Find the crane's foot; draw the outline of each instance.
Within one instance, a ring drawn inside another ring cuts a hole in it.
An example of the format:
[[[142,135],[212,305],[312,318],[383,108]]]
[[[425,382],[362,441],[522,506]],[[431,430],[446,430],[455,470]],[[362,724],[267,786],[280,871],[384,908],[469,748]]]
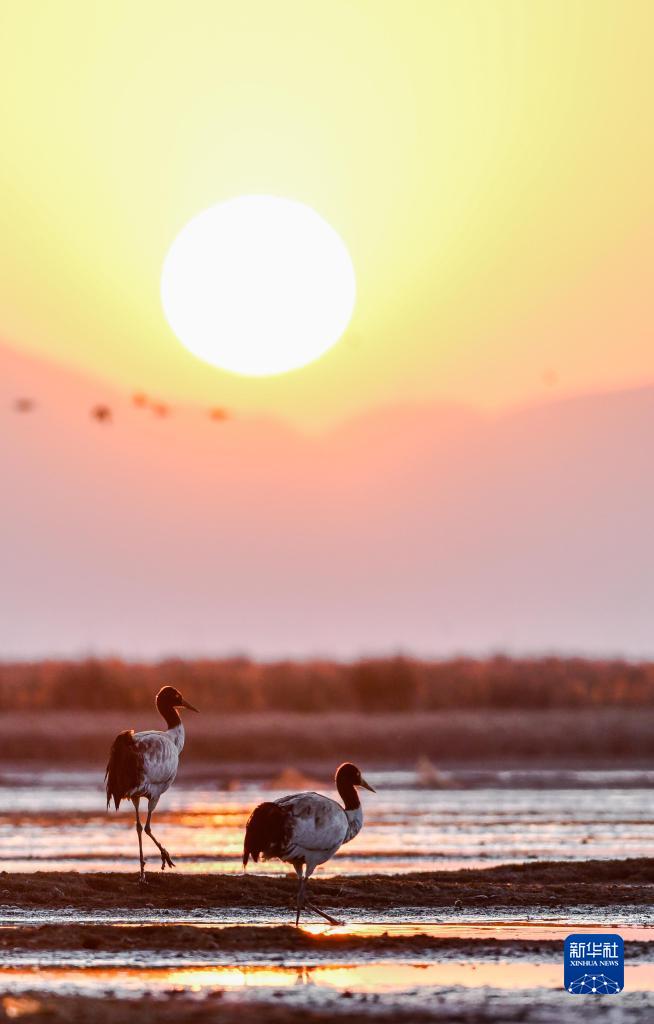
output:
[[[329,923],[334,926],[341,926],[342,922],[339,921],[323,911],[311,902],[305,901],[304,906],[325,919]]]
[[[138,881],[140,885],[144,885],[147,884],[147,879],[145,874],[144,865],[142,865],[141,870]]]
[[[161,851],[161,871],[165,870],[166,866],[173,869],[176,865],[172,860],[167,850],[162,847],[160,853]]]

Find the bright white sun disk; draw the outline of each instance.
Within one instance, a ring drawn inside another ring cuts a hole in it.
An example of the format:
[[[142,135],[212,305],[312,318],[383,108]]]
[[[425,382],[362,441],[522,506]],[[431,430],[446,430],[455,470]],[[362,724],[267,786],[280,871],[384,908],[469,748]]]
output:
[[[341,337],[351,318],[357,293],[354,270],[347,248],[335,230],[310,207],[289,199],[255,194],[229,200],[201,212],[180,231],[166,255],[161,276],[161,296],[165,315],[176,336],[189,351],[212,365],[243,375],[266,376],[298,368],[320,357]]]

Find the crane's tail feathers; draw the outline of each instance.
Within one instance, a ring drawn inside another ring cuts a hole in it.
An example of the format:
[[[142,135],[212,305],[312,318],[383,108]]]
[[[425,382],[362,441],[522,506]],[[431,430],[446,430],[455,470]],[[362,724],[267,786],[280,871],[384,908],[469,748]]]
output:
[[[273,802],[264,802],[256,807],[250,816],[246,825],[243,855],[243,865],[245,869],[251,855],[254,862],[258,862],[260,854],[266,859],[281,855],[284,844],[284,839],[286,815],[283,809],[277,804]]]
[[[121,802],[129,793],[138,788],[139,780],[139,768],[137,752],[133,729],[119,733],[112,745],[105,774],[107,805],[108,809],[112,798],[117,811]]]

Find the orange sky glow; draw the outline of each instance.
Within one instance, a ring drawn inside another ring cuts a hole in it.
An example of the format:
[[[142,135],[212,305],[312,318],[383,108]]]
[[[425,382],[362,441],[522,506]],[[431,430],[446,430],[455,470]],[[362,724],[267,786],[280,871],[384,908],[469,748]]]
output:
[[[156,392],[169,402],[227,404],[241,414],[274,414],[311,429],[390,402],[456,401],[488,409],[533,402],[546,397],[652,382],[654,372],[651,322],[654,152],[650,121],[652,4],[641,2],[430,3],[336,2],[326,7],[292,0],[234,5],[164,3],[92,5],[70,0],[65,5],[9,6],[3,17],[1,74],[3,157],[0,173],[0,336],[5,345],[44,356],[128,391]],[[166,250],[181,227],[199,211],[226,198],[256,191],[291,197],[311,205],[342,234],[356,266],[359,301],[343,340],[314,364],[283,376],[253,380],[218,371],[197,360],[181,346],[163,318],[158,279]]]
[[[654,134],[651,130],[653,4],[647,0],[438,0],[308,3],[304,0],[64,2],[4,5],[0,38],[0,404],[4,609],[0,629],[0,657],[96,652],[138,657],[249,652],[263,657],[408,652],[429,656],[460,653],[571,651],[653,657],[654,551],[651,542],[652,479],[649,440],[654,430]],[[315,210],[345,242],[357,276],[354,313],[340,341],[309,365],[276,376],[246,377],[209,366],[180,345],[164,315],[159,291],[164,258],[177,234],[198,213],[229,198],[254,194],[287,197]]]

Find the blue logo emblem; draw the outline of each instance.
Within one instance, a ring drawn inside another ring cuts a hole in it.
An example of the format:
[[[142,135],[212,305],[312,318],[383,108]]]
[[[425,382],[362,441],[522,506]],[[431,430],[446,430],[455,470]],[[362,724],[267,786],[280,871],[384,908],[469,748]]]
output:
[[[621,936],[614,934],[579,933],[570,935],[565,939],[564,954],[564,987],[570,993],[578,995],[615,995],[624,989],[624,943]]]

